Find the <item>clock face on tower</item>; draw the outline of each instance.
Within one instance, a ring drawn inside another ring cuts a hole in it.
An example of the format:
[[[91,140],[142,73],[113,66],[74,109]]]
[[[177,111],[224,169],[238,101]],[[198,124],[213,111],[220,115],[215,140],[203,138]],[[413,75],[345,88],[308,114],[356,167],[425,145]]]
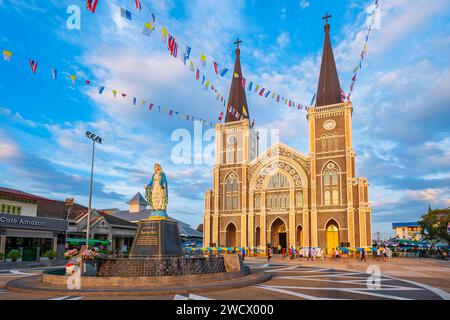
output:
[[[329,130],[331,130],[335,128],[336,126],[336,122],[333,120],[329,120],[325,121],[323,125],[324,129]]]
[[[227,142],[229,145],[234,145],[234,144],[236,141],[236,137],[234,135],[230,135],[229,137],[228,135]]]

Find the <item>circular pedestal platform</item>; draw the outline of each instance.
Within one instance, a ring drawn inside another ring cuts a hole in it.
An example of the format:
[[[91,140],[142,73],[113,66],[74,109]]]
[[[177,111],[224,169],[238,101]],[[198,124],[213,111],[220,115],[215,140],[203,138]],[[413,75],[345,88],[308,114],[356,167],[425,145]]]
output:
[[[201,275],[149,277],[81,277],[81,290],[69,290],[67,287],[67,276],[47,274],[16,279],[7,283],[7,290],[23,292],[57,295],[110,296],[118,296],[122,295],[133,296],[158,295],[167,294],[178,294],[219,290],[224,290],[254,285],[266,281],[270,278],[270,274],[261,272],[255,273],[250,273],[247,268],[244,272],[221,273]]]

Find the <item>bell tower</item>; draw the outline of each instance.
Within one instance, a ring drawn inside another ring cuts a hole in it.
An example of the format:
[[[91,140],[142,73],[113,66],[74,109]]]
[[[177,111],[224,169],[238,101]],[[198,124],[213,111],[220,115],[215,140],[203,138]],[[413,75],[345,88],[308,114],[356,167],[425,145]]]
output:
[[[248,174],[249,164],[257,155],[257,136],[250,123],[248,106],[245,91],[244,80],[240,60],[240,50],[239,45],[243,41],[236,39],[235,63],[227,106],[225,123],[216,125],[215,132],[215,147],[214,188],[206,193],[205,202],[204,227],[204,245],[229,246],[246,246],[248,239],[247,227],[248,189]],[[235,239],[226,239],[226,231],[229,226],[235,228]]]
[[[367,179],[363,178],[362,186],[358,186],[358,181],[355,177],[355,153],[352,146],[352,103],[343,101],[343,99],[330,38],[330,25],[327,20],[332,16],[328,14],[322,19],[326,19],[324,27],[325,36],[322,59],[315,106],[309,109],[307,115],[309,126],[311,169],[311,242],[313,246],[331,247],[342,246],[366,246],[370,237],[367,233],[368,220],[366,216],[366,210],[359,205],[367,207]],[[331,245],[327,237],[327,228],[338,230],[338,240]],[[360,187],[365,188],[362,200],[358,196]]]

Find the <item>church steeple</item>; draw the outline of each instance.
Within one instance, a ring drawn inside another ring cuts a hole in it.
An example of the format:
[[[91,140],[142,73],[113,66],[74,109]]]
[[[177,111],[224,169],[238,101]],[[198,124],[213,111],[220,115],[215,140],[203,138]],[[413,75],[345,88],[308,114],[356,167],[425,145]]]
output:
[[[225,122],[229,122],[238,121],[242,119],[249,119],[249,112],[247,103],[246,98],[245,90],[245,86],[243,86],[243,76],[241,68],[240,59],[240,53],[239,44],[243,41],[237,39],[235,43],[236,45],[235,56],[235,63],[230,90],[229,97],[227,105],[227,110]],[[236,116],[235,114],[236,110],[240,116]],[[234,107],[232,108],[230,112],[230,107]]]
[[[339,80],[336,68],[334,56],[329,34],[330,26],[327,19],[332,16],[326,13],[326,17],[321,18],[326,20],[324,27],[325,33],[325,37],[320,73],[317,92],[316,101],[316,106],[321,106],[335,104],[342,102],[341,93],[340,89],[341,89]]]

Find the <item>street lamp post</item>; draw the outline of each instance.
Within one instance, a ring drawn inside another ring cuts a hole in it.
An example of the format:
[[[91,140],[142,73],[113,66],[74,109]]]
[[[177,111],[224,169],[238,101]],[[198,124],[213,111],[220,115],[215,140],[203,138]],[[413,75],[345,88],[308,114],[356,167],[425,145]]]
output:
[[[101,144],[103,139],[99,136],[89,131],[86,132],[86,137],[87,137],[92,140],[93,143],[92,152],[91,169],[90,182],[89,201],[87,219],[86,240],[86,248],[90,247],[89,246],[89,242],[90,222],[90,218],[92,199],[93,177],[94,162],[95,150],[95,144],[96,142]]]

